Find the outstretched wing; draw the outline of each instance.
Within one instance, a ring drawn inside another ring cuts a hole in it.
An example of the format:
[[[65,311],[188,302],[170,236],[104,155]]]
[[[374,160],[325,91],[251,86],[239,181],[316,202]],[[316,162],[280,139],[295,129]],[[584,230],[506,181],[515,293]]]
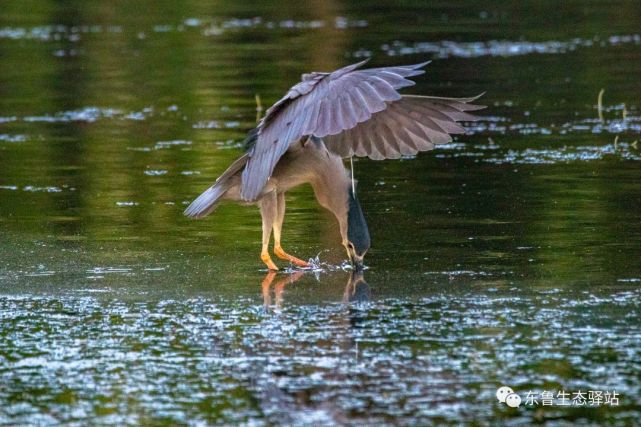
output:
[[[419,96],[403,96],[400,100],[389,103],[386,109],[376,113],[369,119],[343,132],[325,137],[324,142],[328,149],[343,157],[358,156],[377,160],[398,158],[404,155],[413,155],[420,151],[427,151],[433,149],[434,145],[451,142],[451,134],[462,134],[466,130],[456,122],[463,121],[475,121],[479,118],[468,113],[485,107],[469,103],[479,98],[446,98]]]
[[[356,70],[367,61],[363,61],[340,69],[331,73],[312,73],[305,76],[303,81],[291,88],[287,95],[267,110],[266,115],[259,125],[258,136],[255,144],[248,152],[248,161],[242,176],[241,198],[248,201],[256,200],[278,161],[291,145],[304,136],[309,135],[324,137],[338,134],[370,119],[372,115],[386,109],[389,103],[401,99],[397,89],[413,85],[413,81],[406,79],[425,73],[420,69],[428,63],[405,66]]]

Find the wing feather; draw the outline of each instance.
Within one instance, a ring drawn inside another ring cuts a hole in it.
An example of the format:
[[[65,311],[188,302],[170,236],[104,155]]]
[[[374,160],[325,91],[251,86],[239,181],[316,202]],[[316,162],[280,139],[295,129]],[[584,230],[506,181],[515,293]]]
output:
[[[328,134],[331,128],[332,105],[329,99],[323,99],[321,103],[319,110],[318,119],[315,131],[316,136],[324,136]]]
[[[384,78],[377,76],[372,76],[371,80],[366,83],[370,84],[374,88],[379,96],[386,101],[393,101],[400,100],[401,96],[388,81]]]
[[[309,135],[313,132],[317,125],[320,112],[320,108],[321,104],[318,102],[313,102],[307,110],[307,118],[305,123],[301,131],[302,135]]]
[[[445,115],[446,116],[445,120],[456,121],[473,121],[477,120],[474,116],[466,112],[458,110],[449,105],[432,103],[427,102],[421,103],[414,103],[416,102],[410,104],[410,108],[417,113],[431,116],[434,111],[438,112],[439,116]]]
[[[372,114],[369,110],[367,102],[358,88],[354,88],[356,89],[350,93],[350,98],[351,96],[353,102],[356,107],[356,110],[359,115],[358,123],[364,122],[370,118]]]
[[[380,132],[381,139],[383,142],[383,147],[385,156],[391,158],[398,158],[402,155],[402,151],[397,137],[392,129],[388,125],[386,121],[378,121],[378,125]]]
[[[355,88],[365,102],[365,107],[369,113],[373,113],[378,112],[384,110],[386,106],[384,98],[379,95],[376,90],[373,86],[366,82],[363,82]]]
[[[362,128],[354,128],[354,132],[356,135],[356,148],[352,151],[349,144],[344,144],[345,149],[349,152],[348,156],[355,154],[362,157],[367,156],[371,149],[372,149],[371,142],[363,132]]]
[[[451,135],[464,133],[465,129],[457,121],[473,121],[479,119],[465,111],[479,110],[482,106],[467,104],[478,98],[444,98],[403,96],[399,101],[386,102],[387,108],[373,114],[369,120],[360,123],[356,126],[337,135],[327,135],[324,139],[327,148],[344,157],[353,156],[367,156],[374,160],[399,157],[403,155],[413,155],[420,151],[427,151],[433,149],[435,145],[451,142]]]
[[[346,123],[358,123],[358,117],[355,110],[351,97],[348,93],[342,96],[337,109],[342,116],[346,118]],[[348,129],[347,127],[342,130]]]
[[[331,119],[330,134],[336,134],[350,127],[343,120],[347,121],[347,117],[343,115],[340,107],[342,102],[338,101],[331,109]]]
[[[381,138],[369,138],[369,135],[363,135],[364,138],[368,138],[368,143],[371,151],[368,153],[368,157],[374,160],[381,160],[385,159],[385,150],[383,146],[384,145],[380,139]]]
[[[290,146],[306,136],[324,137],[329,149],[343,156],[360,155],[375,159],[394,158],[407,153],[430,149],[436,144],[451,140],[449,133],[460,133],[464,131],[456,122],[476,119],[466,111],[473,111],[481,107],[471,104],[476,98],[400,97],[398,90],[415,84],[410,78],[422,74],[427,63],[360,70],[366,60],[329,73],[314,72],[304,76],[303,81],[292,87],[283,98],[270,107],[258,126],[256,142],[247,152],[248,159],[242,174],[241,197],[247,201],[254,201],[259,197],[277,162]]]

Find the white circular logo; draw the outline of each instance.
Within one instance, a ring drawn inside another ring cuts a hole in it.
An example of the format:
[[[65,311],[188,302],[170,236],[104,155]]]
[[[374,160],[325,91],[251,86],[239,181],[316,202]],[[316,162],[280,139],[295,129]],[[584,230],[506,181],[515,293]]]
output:
[[[496,392],[496,398],[497,398],[499,402],[504,403],[506,402],[507,395],[514,394],[514,392],[510,387],[506,386],[501,386]]]
[[[519,407],[521,403],[521,399],[519,395],[515,393],[511,393],[506,397],[505,402],[508,406],[514,408]]]

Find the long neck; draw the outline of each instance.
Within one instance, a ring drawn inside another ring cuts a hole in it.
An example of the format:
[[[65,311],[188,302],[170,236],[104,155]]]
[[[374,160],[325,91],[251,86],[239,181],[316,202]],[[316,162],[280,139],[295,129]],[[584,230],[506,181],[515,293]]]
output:
[[[311,140],[305,147],[308,151],[308,159],[314,159],[308,164],[312,172],[311,184],[319,204],[333,213],[338,221],[343,244],[351,243],[365,249],[369,248],[370,240],[368,228],[360,205],[353,191],[353,184],[350,176],[343,163],[341,157],[328,151],[321,140]]]
[[[339,218],[346,218],[349,207],[349,198],[348,189],[351,189],[351,182],[340,157],[326,151],[317,156],[313,167],[314,171],[311,183],[318,201],[321,205],[332,212]]]
[[[315,175],[312,185],[318,202],[335,215],[338,221],[343,244],[352,243],[360,248],[369,248],[370,240],[368,228],[359,202],[353,191],[352,183],[340,157],[335,155],[331,155],[319,160],[315,167]]]

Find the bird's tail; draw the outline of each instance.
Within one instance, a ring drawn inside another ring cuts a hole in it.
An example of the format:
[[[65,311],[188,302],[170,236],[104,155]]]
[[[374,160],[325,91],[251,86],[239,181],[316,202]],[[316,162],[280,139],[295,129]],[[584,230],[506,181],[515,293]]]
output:
[[[191,218],[203,218],[215,210],[221,198],[229,188],[229,183],[227,181],[223,183],[217,182],[205,191],[190,204],[184,212],[184,215]]]
[[[227,192],[232,185],[232,177],[242,171],[247,161],[247,155],[245,154],[234,162],[216,181],[213,185],[196,198],[187,208],[183,214],[191,218],[202,218],[214,211],[220,201],[222,196]]]

